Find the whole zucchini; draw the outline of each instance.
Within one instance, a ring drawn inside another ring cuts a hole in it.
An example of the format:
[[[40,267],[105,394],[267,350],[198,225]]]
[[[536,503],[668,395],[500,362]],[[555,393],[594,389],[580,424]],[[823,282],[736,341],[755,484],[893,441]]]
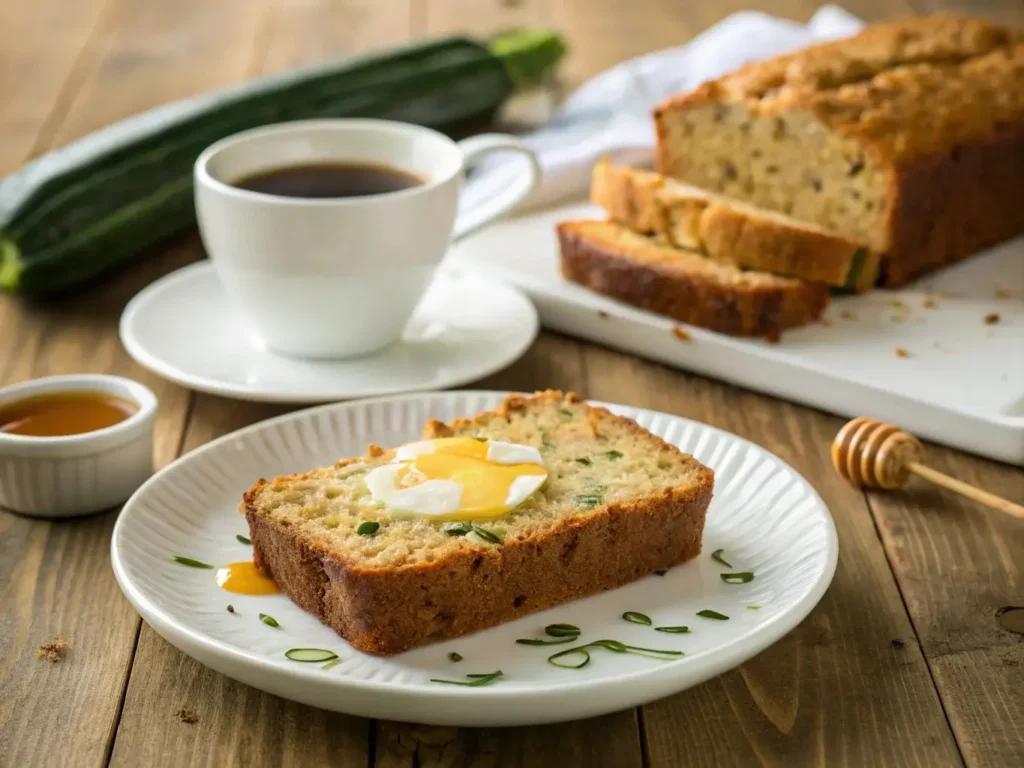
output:
[[[193,224],[192,165],[204,147],[234,132],[270,123],[317,117],[374,117],[412,122],[450,133],[489,119],[517,88],[548,72],[565,52],[560,38],[549,31],[511,31],[484,44],[461,38],[450,38],[297,70],[233,88],[165,105],[121,121],[37,159],[0,182],[0,288],[34,297],[62,291],[128,260],[156,242]]]

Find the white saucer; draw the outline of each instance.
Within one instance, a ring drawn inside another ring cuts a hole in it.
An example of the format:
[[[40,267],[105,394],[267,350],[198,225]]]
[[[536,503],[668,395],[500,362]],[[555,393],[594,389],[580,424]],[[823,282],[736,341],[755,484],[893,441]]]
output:
[[[230,304],[209,260],[179,270],[149,285],[129,302],[120,320],[120,338],[128,353],[141,365],[163,377],[194,390],[248,400],[272,402],[311,403],[377,395],[453,387],[485,377],[518,359],[532,343],[539,329],[535,308],[518,290],[480,276],[463,275],[441,269],[398,343],[372,355],[341,361],[313,361],[286,357],[267,350]]]

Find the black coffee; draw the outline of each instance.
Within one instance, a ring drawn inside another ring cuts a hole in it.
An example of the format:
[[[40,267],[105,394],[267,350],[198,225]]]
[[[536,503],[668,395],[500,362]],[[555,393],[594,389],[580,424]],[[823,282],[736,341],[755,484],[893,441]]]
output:
[[[422,184],[423,180],[409,173],[389,166],[353,163],[318,163],[312,164],[287,166],[258,172],[234,182],[233,186],[243,189],[273,195],[302,198],[344,198],[379,194],[403,190]]]

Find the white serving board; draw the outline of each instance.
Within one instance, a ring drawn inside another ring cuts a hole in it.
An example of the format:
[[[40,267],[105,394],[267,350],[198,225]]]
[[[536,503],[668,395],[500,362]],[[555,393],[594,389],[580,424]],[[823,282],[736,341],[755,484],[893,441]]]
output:
[[[479,269],[514,283],[535,302],[544,326],[644,357],[849,417],[864,415],[896,423],[920,437],[1024,467],[1024,237],[1011,241],[920,280],[905,289],[834,298],[821,323],[786,332],[780,343],[736,338],[688,326],[689,341],[682,341],[671,332],[681,324],[661,316],[634,308],[565,281],[559,276],[555,223],[571,218],[604,218],[599,208],[580,203],[523,215],[492,226],[452,248],[447,264],[466,269]],[[986,324],[985,317],[998,314],[997,323]]]

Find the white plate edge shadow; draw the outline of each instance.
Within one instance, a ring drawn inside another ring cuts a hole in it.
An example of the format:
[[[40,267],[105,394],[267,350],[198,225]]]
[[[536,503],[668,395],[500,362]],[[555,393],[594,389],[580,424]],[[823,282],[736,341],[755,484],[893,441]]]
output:
[[[478,281],[502,292],[515,301],[529,321],[518,344],[490,365],[444,379],[433,384],[398,385],[351,393],[340,390],[293,394],[249,388],[184,371],[179,365],[166,361],[143,345],[129,329],[143,306],[161,292],[172,289],[175,283],[195,278],[196,273],[213,272],[213,265],[207,258],[169,272],[144,287],[129,300],[122,311],[118,323],[118,337],[124,349],[134,361],[157,376],[191,390],[244,401],[304,405],[321,405],[343,400],[351,400],[448,389],[481,380],[498,372],[518,361],[531,347],[540,331],[539,315],[533,302],[519,287],[508,281],[454,265],[441,263],[437,273],[453,280],[464,279]]]
[[[802,485],[825,520],[823,568],[799,599],[742,636],[718,646],[654,668],[620,674],[616,677],[529,688],[447,688],[443,691],[399,683],[332,677],[301,665],[286,667],[279,662],[213,637],[177,619],[155,604],[133,580],[118,550],[125,524],[138,500],[164,476],[249,433],[271,428],[298,417],[335,409],[361,408],[367,405],[452,396],[490,398],[495,403],[508,393],[479,390],[461,390],[454,392],[389,396],[332,404],[293,412],[248,426],[199,447],[154,474],[126,504],[115,525],[111,539],[111,561],[116,580],[131,604],[161,637],[206,666],[259,689],[314,706],[369,717],[406,720],[439,725],[486,726],[540,724],[600,715],[645,703],[687,689],[736,666],[760,653],[794,629],[819,602],[833,579],[838,559],[838,537],[829,510],[810,483],[780,458],[760,446],[728,432],[681,417],[650,410],[595,401],[589,401],[633,417],[643,414],[661,415],[745,446],[777,463],[777,470],[788,470],[797,484]],[[571,705],[567,713],[542,701],[554,698]],[[355,704],[347,700],[349,693],[361,696]],[[606,695],[588,696],[597,689]],[[449,706],[437,707],[442,698]]]

